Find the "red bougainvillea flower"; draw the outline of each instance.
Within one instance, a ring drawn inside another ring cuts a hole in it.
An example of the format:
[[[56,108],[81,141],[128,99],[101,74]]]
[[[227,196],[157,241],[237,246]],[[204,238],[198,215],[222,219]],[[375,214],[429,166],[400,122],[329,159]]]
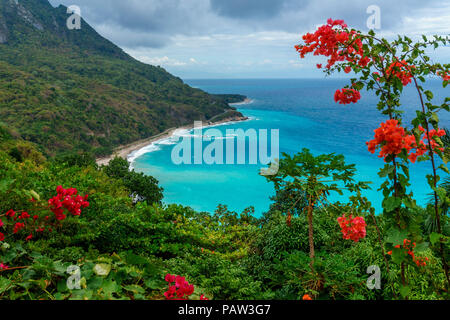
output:
[[[61,185],[56,188],[58,195],[48,200],[48,203],[51,211],[55,214],[55,218],[58,220],[63,220],[67,217],[64,213],[64,209],[66,209],[73,215],[78,217],[81,213],[81,208],[85,208],[89,206],[89,202],[87,202],[88,194],[83,197],[79,195],[77,189],[74,188],[64,189]]]
[[[357,243],[360,239],[365,238],[366,234],[366,223],[363,217],[357,217],[353,218],[351,214],[349,218],[344,215],[338,218],[337,220],[341,229],[343,235],[343,239],[356,241]]]
[[[165,277],[165,281],[171,283],[175,282],[176,277],[175,275],[167,274]]]
[[[26,219],[30,218],[30,215],[26,212],[22,212],[22,214],[17,218],[22,219]]]
[[[33,237],[33,235],[31,234],[27,236],[25,240],[28,241],[32,239]]]
[[[14,217],[15,213],[16,214],[14,210],[10,209],[11,210],[7,211],[5,215],[8,217]]]
[[[0,218],[0,226],[1,228],[4,224],[2,220]]]
[[[305,294],[302,298],[302,300],[312,300],[312,298],[307,294]]]
[[[167,274],[165,277],[165,281],[169,283],[169,288],[164,294],[165,298],[169,300],[187,300],[189,296],[193,294],[194,290],[194,286],[188,283],[185,279],[185,277]]]
[[[438,150],[444,153],[444,148],[439,145],[434,138],[435,137],[439,138],[446,135],[445,130],[441,129],[436,130],[434,129],[430,130],[429,133],[430,140],[428,140],[428,136],[425,129],[419,125],[419,130],[424,134],[419,144],[415,146],[416,151],[411,153],[409,156],[409,160],[413,163],[416,161],[417,157],[424,155],[429,149],[428,145],[432,147],[431,148],[435,153],[437,149]]]
[[[401,60],[403,61],[397,61],[392,63],[386,70],[386,74],[388,78],[392,76],[397,77],[402,82],[403,86],[405,86],[412,82],[412,77],[413,77],[411,73],[408,69],[416,68],[413,66],[408,66],[406,62],[407,61]]]
[[[450,82],[450,73],[446,72],[438,72],[437,75],[441,77],[442,77],[443,81],[445,81]]]
[[[23,223],[16,223],[14,226],[13,233],[18,233],[21,229],[25,228],[25,224]]]
[[[0,270],[6,270],[10,268],[6,265],[2,263],[0,263]]]
[[[200,300],[209,300],[207,297],[202,294],[201,293]]]
[[[404,238],[403,244],[402,246],[398,245],[395,246],[395,248],[401,248],[409,255],[410,255],[414,263],[418,266],[426,266],[426,262],[430,260],[429,259],[425,257],[425,258],[415,256],[414,249],[416,245],[416,243],[415,242],[411,243],[411,240],[405,239]],[[392,251],[389,251],[388,254],[392,256]]]
[[[397,120],[392,119],[385,122],[386,123],[381,123],[380,128],[374,130],[375,134],[375,138],[372,140],[366,143],[368,147],[369,152],[374,153],[378,147],[381,147],[379,157],[385,159],[389,155],[397,155],[401,153],[405,148],[408,154],[415,146],[416,144],[415,136],[407,134],[405,129],[399,125]]]
[[[370,58],[364,56],[363,45],[358,33],[353,30],[347,30],[347,24],[342,20],[336,20],[328,19],[326,25],[322,25],[313,33],[308,33],[303,36],[304,45],[296,45],[295,48],[303,59],[307,54],[312,53],[315,55],[322,55],[328,57],[328,62],[325,68],[329,69],[338,62],[350,62],[365,67],[371,61]]]
[[[169,300],[173,299],[175,294],[176,294],[176,287],[174,286],[170,286],[168,290],[164,293],[164,296]]]
[[[5,240],[5,238],[4,234],[0,232],[0,242]]]
[[[335,93],[334,98],[335,102],[342,104],[346,104],[355,103],[361,98],[360,92],[354,89],[350,89],[344,88],[341,90],[337,90]]]
[[[344,73],[350,73],[352,70],[352,66],[367,67],[371,61],[370,57],[365,55],[363,44],[361,40],[361,35],[354,30],[347,30],[347,24],[342,20],[336,20],[328,19],[326,25],[322,25],[313,33],[307,33],[302,37],[304,44],[295,46],[296,51],[299,53],[301,58],[304,58],[307,54],[320,55],[328,57],[327,64],[324,69],[331,69],[336,63],[340,63],[344,68]],[[344,89],[341,91],[337,91],[335,95],[335,101],[343,104],[347,104],[351,102],[356,103],[360,98],[360,94],[357,90]],[[322,68],[322,64],[317,64],[317,68]]]

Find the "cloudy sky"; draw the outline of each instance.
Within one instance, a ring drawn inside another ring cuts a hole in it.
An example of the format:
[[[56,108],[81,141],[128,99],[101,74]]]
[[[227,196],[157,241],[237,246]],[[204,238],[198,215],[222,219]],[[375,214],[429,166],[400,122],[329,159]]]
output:
[[[295,0],[49,0],[54,5],[78,5],[81,9],[82,17],[96,29],[99,33],[117,44],[134,57],[144,62],[162,66],[172,73],[183,78],[284,78],[323,77],[322,73],[313,67],[320,60],[316,58],[300,60],[292,47],[299,42],[301,34],[313,30],[328,18],[343,19],[352,27],[367,31],[368,7],[376,4],[381,10],[381,29],[376,31],[388,38],[400,34],[407,34],[413,37],[423,34],[450,34],[450,0]],[[449,63],[450,59],[450,46],[432,53],[436,60]]]

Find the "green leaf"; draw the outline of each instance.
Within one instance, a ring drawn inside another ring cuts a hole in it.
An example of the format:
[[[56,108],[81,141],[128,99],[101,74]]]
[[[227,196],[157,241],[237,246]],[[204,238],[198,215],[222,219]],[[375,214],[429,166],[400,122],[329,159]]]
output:
[[[440,239],[442,236],[441,234],[434,232],[432,232],[429,237],[430,237],[430,243],[431,241],[432,245],[434,245],[440,241]]]
[[[383,169],[380,170],[378,174],[381,178],[382,178],[387,176],[394,171],[394,166],[386,164]]]
[[[0,181],[0,192],[2,192],[2,193],[7,191],[8,190],[10,185],[14,183],[15,180],[11,179],[4,179]]]
[[[425,95],[430,102],[433,98],[433,93],[430,91],[428,90],[424,92]]]
[[[401,248],[393,248],[392,253],[392,261],[396,263],[396,264],[400,264],[405,260],[406,256],[406,252]]]
[[[2,293],[6,291],[8,289],[10,289],[9,285],[10,286],[12,282],[12,281],[6,278],[2,277],[0,277],[0,293]]]
[[[414,250],[416,252],[422,252],[428,249],[429,247],[427,242],[422,242],[418,244],[417,244]]]
[[[135,294],[144,294],[145,292],[145,290],[141,287],[137,285],[128,285],[123,287],[125,290],[133,292]]]
[[[392,196],[385,199],[384,199],[382,204],[384,208],[387,212],[391,212],[395,210],[396,208],[400,207],[402,203],[402,199],[400,198],[394,197]]]
[[[409,286],[400,286],[399,293],[400,291],[400,295],[404,298],[406,297],[410,294],[411,288]]]
[[[430,120],[430,122],[436,124],[436,126],[439,122],[439,118],[437,114],[438,113],[433,112],[431,115]]]
[[[35,200],[40,201],[40,195],[36,192],[33,190],[31,190],[30,193]]]
[[[153,290],[161,288],[164,286],[164,283],[161,281],[150,279],[146,279],[144,283],[148,288]]]
[[[96,264],[93,270],[97,275],[102,276],[106,276],[110,273],[111,269],[111,265],[109,264],[103,263],[99,263],[101,264]]]
[[[133,265],[145,265],[149,263],[147,259],[141,256],[135,254],[131,252],[129,252],[128,254],[127,252],[126,259],[125,257],[127,263]]]
[[[389,230],[387,234],[386,242],[390,243],[394,246],[399,245],[403,245],[404,238],[405,239],[407,239],[408,235],[407,231],[405,230],[401,230],[393,228]]]
[[[119,289],[119,288],[116,282],[111,280],[107,280],[109,281],[104,281],[102,287],[103,292],[108,296],[109,296],[113,295],[111,294],[118,291]]]

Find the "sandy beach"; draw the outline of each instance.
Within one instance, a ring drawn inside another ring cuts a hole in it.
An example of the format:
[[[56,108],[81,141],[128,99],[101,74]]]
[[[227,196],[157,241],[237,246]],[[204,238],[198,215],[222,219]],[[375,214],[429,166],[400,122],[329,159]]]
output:
[[[122,158],[127,159],[130,154],[151,144],[157,141],[169,138],[173,135],[175,131],[182,129],[186,129],[188,130],[193,129],[193,124],[189,125],[183,126],[168,129],[158,134],[145,139],[142,139],[129,144],[120,146],[115,149],[113,154],[109,156],[95,159],[98,165],[107,165],[111,159],[117,156]],[[218,125],[223,124],[230,122],[246,121],[250,119],[247,117],[238,117],[234,116],[217,121],[208,121],[203,123],[204,126]],[[252,101],[248,99],[248,101],[243,102],[239,104],[248,103]]]
[[[232,106],[236,106],[249,104],[253,103],[253,100],[249,99],[250,98],[245,98],[243,101],[235,103],[231,103],[228,105]]]

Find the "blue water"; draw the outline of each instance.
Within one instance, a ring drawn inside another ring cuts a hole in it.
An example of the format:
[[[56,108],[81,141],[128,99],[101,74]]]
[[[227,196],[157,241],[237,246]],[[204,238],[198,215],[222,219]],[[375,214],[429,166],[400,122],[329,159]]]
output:
[[[315,154],[336,152],[344,154],[348,163],[356,163],[358,171],[357,179],[363,181],[372,181],[372,189],[364,192],[379,213],[381,209],[382,194],[377,190],[383,180],[378,177],[377,172],[384,164],[383,160],[368,152],[365,142],[373,138],[373,130],[386,120],[376,109],[377,98],[374,94],[363,91],[361,100],[356,104],[342,106],[334,103],[333,97],[335,90],[343,87],[349,81],[342,79],[280,79],[275,80],[190,80],[186,83],[212,93],[237,93],[246,95],[254,101],[250,104],[237,106],[240,112],[254,120],[216,127],[225,135],[227,129],[279,129],[280,139],[280,152],[293,154],[307,147]],[[137,170],[156,177],[164,189],[165,203],[176,203],[185,205],[201,211],[213,212],[219,204],[225,204],[232,210],[239,212],[250,206],[254,206],[257,217],[268,209],[271,202],[269,198],[274,194],[273,186],[257,173],[262,165],[203,165],[187,164],[175,165],[171,159],[171,152],[175,145],[166,141],[161,144],[152,146],[147,149],[152,152],[144,153],[134,160],[133,167]],[[410,169],[412,185],[411,189],[418,204],[426,204],[430,190],[424,176],[430,173],[431,168],[428,162],[413,164]],[[416,92],[410,84],[405,90],[403,100],[406,121],[410,120],[419,106]],[[430,81],[427,85],[435,94],[435,102],[440,103],[449,95],[450,89],[443,89],[440,81]],[[442,127],[450,127],[450,116],[445,112],[440,114]],[[334,195],[331,200],[344,200],[344,198]]]

